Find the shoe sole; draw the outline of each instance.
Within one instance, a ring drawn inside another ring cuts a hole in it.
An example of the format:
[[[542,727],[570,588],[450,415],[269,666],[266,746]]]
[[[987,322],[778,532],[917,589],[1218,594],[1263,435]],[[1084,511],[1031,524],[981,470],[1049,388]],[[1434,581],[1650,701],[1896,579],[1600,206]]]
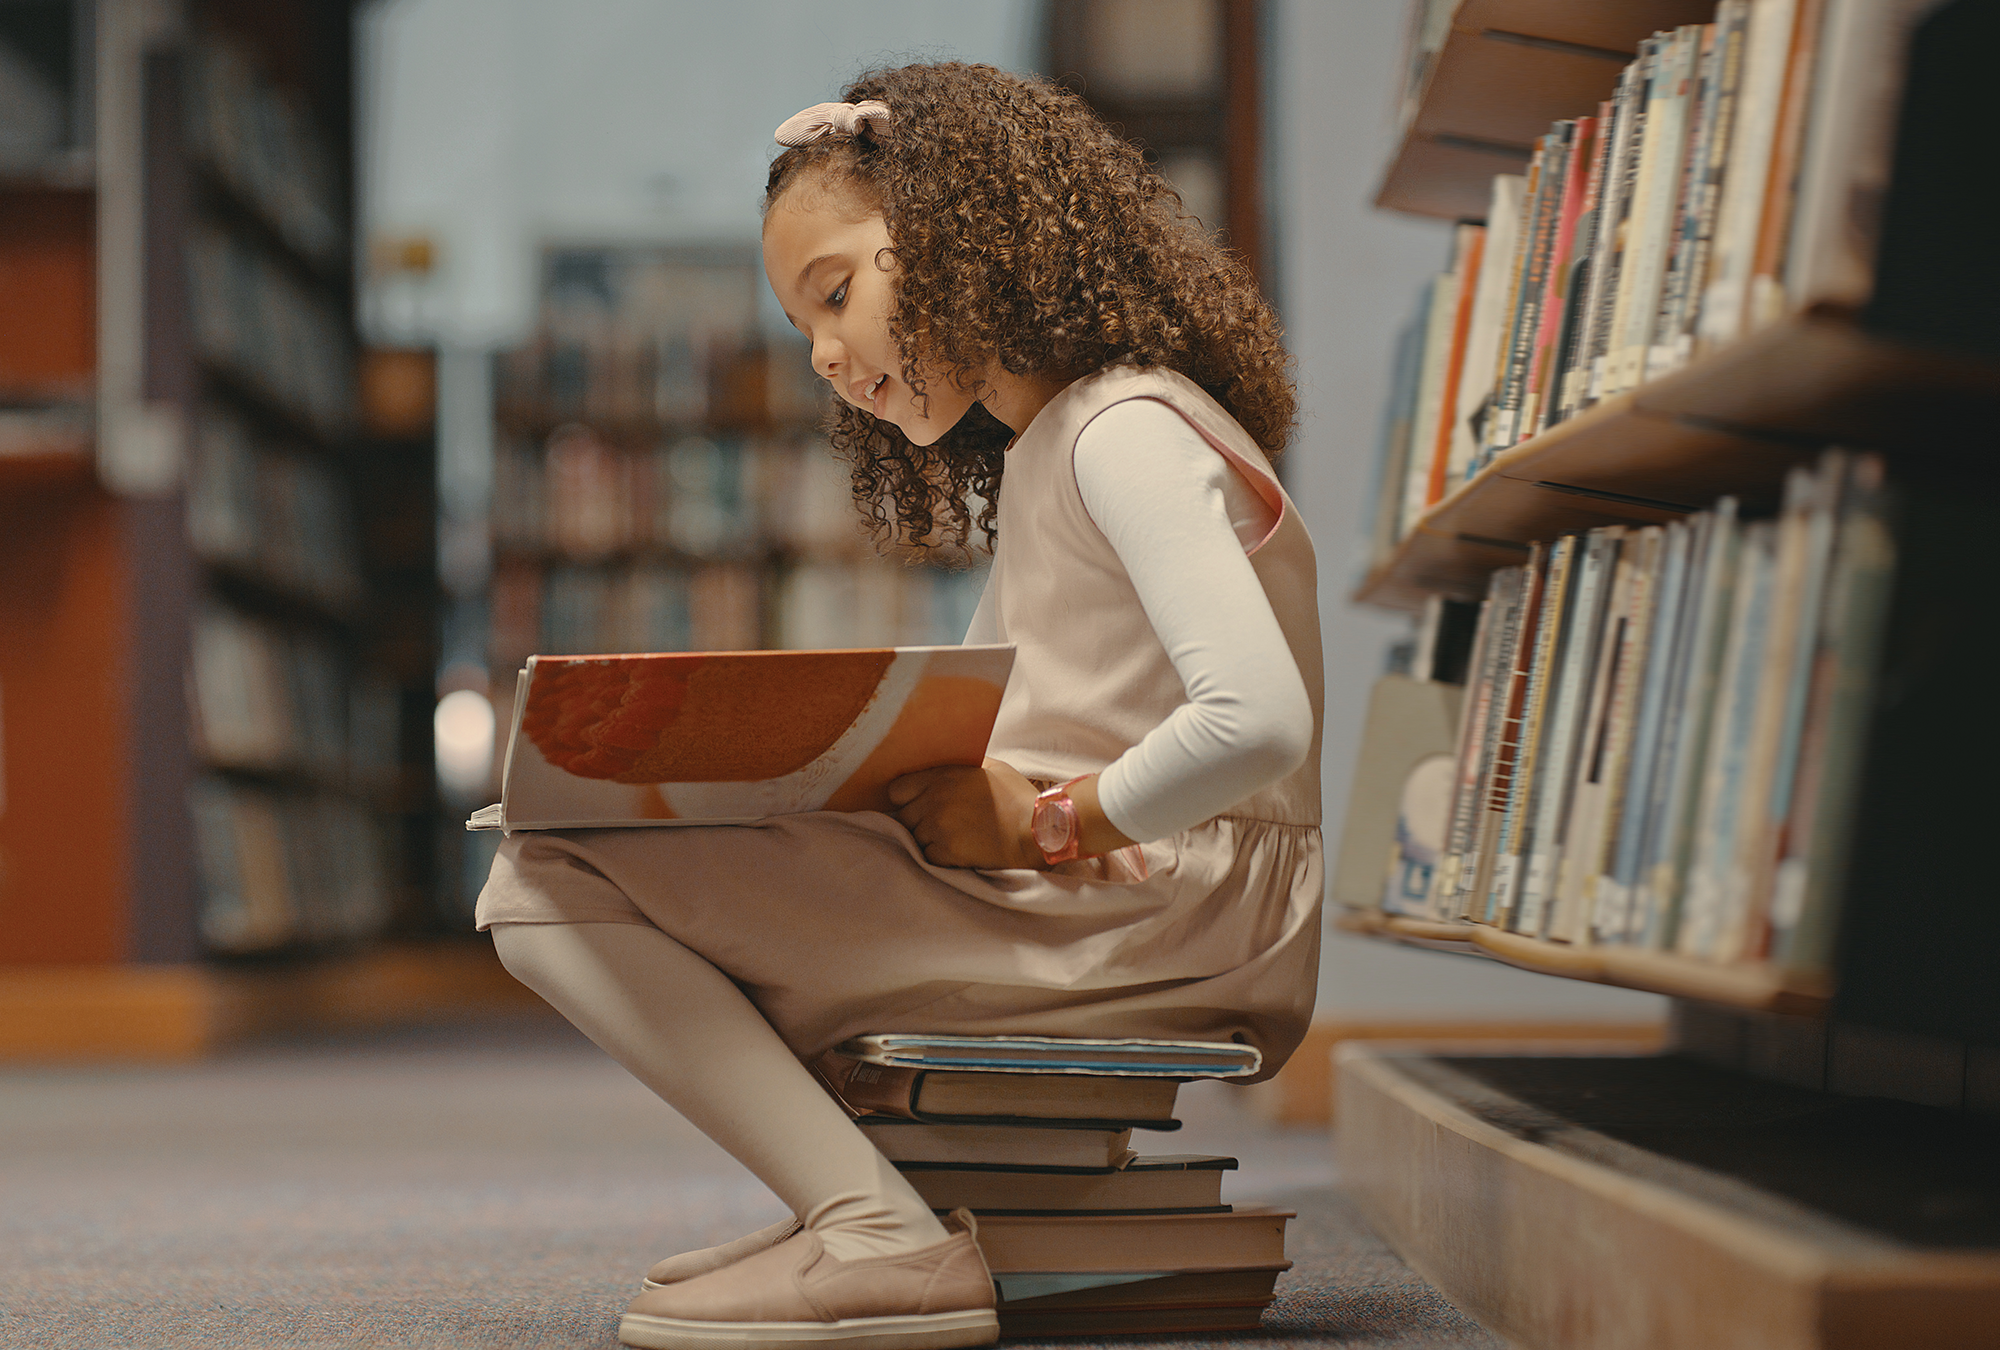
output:
[[[997,1315],[989,1309],[945,1313],[845,1319],[831,1322],[706,1322],[635,1313],[623,1315],[618,1335],[621,1343],[649,1350],[746,1350],[837,1342],[846,1350],[943,1350],[990,1345],[1000,1339]]]

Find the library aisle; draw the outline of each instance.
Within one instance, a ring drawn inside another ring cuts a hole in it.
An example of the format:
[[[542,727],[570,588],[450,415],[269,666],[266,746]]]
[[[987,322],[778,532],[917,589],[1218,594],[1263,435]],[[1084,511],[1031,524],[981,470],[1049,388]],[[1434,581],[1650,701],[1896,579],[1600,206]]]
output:
[[[643,1268],[666,1253],[725,1240],[779,1218],[779,1205],[749,1174],[553,1016],[522,1015],[459,1031],[415,1030],[384,1038],[300,1040],[239,1052],[190,1067],[16,1070],[0,1073],[0,1190],[9,1200],[0,1211],[0,1346],[74,1350],[119,1345],[261,1350],[265,1347],[605,1347]],[[1322,1132],[1265,1126],[1231,1100],[1234,1089],[1207,1083],[1186,1091],[1175,1148],[1241,1156],[1233,1197],[1298,1209],[1287,1244],[1293,1262],[1264,1321],[1265,1336],[1292,1346],[1389,1350],[1497,1350],[1500,1344],[1447,1304],[1375,1239],[1336,1190]],[[1148,1339],[1120,1337],[1115,1344],[1143,1350]]]

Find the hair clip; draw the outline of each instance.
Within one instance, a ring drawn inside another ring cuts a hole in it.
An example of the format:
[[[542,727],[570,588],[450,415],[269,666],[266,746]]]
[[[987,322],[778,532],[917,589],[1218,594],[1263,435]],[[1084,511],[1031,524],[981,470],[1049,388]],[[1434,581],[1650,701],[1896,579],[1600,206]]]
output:
[[[856,104],[829,102],[817,104],[789,118],[776,129],[775,138],[782,146],[795,147],[808,145],[828,135],[855,137],[863,128],[879,137],[892,119],[888,105],[878,100],[869,100]]]

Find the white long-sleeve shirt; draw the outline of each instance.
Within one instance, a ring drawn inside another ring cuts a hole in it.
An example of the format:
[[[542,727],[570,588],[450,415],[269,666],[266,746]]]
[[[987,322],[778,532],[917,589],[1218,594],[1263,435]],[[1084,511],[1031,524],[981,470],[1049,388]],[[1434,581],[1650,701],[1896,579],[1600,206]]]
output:
[[[1248,482],[1171,407],[1154,399],[1116,403],[1092,420],[1078,438],[1073,461],[1082,501],[1128,572],[1149,621],[1186,689],[1188,700],[1101,773],[1097,793],[1107,819],[1128,837],[1142,842],[1174,833],[1212,817],[1296,769],[1309,750],[1313,716],[1303,680],[1246,552],[1275,524],[1274,513]],[[990,587],[974,614],[966,642],[999,640]]]

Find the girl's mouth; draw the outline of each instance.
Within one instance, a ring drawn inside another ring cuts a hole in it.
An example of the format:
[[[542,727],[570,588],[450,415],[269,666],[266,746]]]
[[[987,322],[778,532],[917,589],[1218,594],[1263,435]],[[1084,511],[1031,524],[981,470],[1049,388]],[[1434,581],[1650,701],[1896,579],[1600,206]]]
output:
[[[867,388],[866,393],[873,415],[879,419],[883,416],[883,407],[886,390],[887,374],[883,373]]]

